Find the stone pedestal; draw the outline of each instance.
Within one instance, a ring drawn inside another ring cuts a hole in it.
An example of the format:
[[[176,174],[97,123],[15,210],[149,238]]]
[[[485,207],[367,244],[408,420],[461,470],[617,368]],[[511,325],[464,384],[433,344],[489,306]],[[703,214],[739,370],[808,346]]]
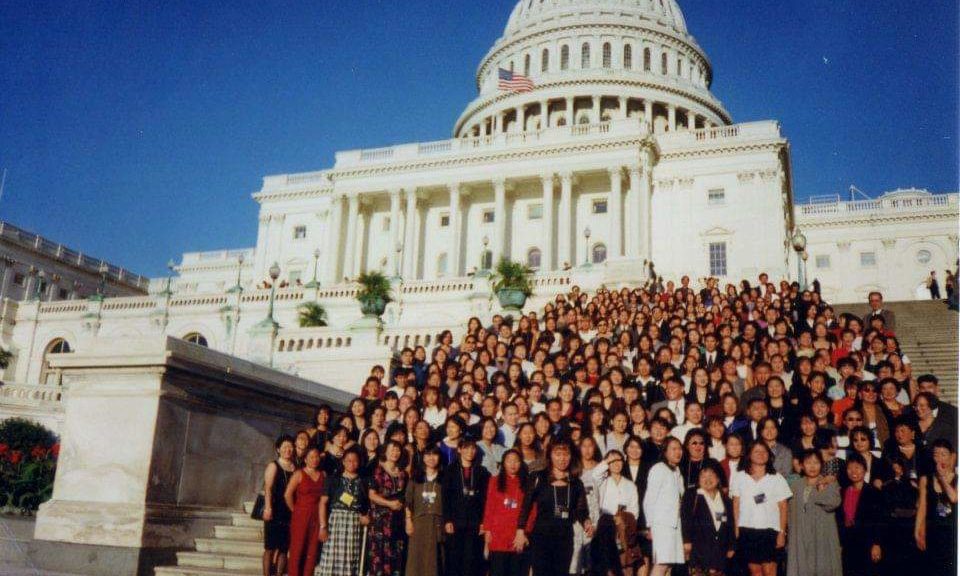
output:
[[[315,407],[323,401],[343,411],[350,398],[348,394],[173,338],[100,340],[95,349],[59,357],[51,363],[62,370],[65,392],[60,458],[52,499],[40,507],[36,523],[34,561],[46,569],[93,574],[152,574],[152,566],[170,561],[175,551],[191,548],[195,537],[208,535],[213,524],[257,493],[264,465],[273,458],[273,443],[281,432],[293,432],[311,421]]]

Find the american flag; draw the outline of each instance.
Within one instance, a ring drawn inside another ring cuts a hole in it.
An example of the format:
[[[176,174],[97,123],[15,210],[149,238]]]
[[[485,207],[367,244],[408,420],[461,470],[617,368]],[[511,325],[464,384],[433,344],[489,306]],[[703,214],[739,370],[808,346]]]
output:
[[[498,85],[499,90],[522,92],[528,92],[533,90],[534,86],[533,81],[525,76],[513,72],[507,69],[499,68]]]

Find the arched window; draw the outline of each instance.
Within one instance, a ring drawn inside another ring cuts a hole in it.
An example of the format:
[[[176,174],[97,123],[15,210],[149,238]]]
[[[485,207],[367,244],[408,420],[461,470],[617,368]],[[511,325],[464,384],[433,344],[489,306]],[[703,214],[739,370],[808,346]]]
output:
[[[64,339],[60,338],[56,338],[49,343],[44,350],[41,366],[40,378],[39,380],[41,384],[55,386],[61,385],[61,375],[59,370],[51,370],[49,363],[49,356],[53,354],[65,354],[73,351],[69,343]]]
[[[647,72],[651,71],[651,51],[649,47],[645,47],[643,51],[643,70]]]
[[[561,47],[561,57],[560,66],[561,70],[567,70],[569,67],[569,45],[565,45]]]
[[[624,46],[623,53],[623,65],[624,69],[632,69],[632,46],[628,44]]]
[[[510,72],[514,72],[514,62],[512,61],[510,61],[509,66],[509,70]]]
[[[676,74],[678,77],[682,77],[683,73],[683,62],[682,58],[678,58],[676,62]]]
[[[604,263],[607,258],[607,249],[604,243],[599,243],[594,245],[591,252],[592,262],[596,264]]]
[[[549,49],[543,48],[541,55],[541,72],[546,73],[549,69]]]
[[[184,341],[199,345],[199,346],[208,347],[208,342],[206,338],[201,333],[197,332],[191,332],[183,336]]]
[[[586,69],[590,68],[590,47],[589,43],[583,43],[581,50],[581,68]]]
[[[603,68],[610,68],[612,65],[612,49],[610,43],[604,43],[602,47],[602,64]]]
[[[445,276],[447,272],[448,262],[448,256],[446,252],[442,252],[438,257],[437,264],[437,277],[441,277]]]
[[[668,67],[668,56],[666,52],[661,53],[661,74],[666,76],[669,72]]]
[[[527,257],[527,266],[532,269],[539,269],[541,266],[541,260],[542,254],[539,248],[534,247],[528,250]]]
[[[527,54],[524,58],[524,76],[529,76],[530,74],[530,68],[531,58],[529,54]]]

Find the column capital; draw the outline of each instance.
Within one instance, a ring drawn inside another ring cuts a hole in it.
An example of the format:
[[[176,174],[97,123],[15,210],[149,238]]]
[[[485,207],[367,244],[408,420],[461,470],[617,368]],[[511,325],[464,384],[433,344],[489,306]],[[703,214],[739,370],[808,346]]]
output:
[[[617,176],[622,177],[623,173],[623,166],[616,166],[614,167],[610,167],[607,169],[608,173],[612,179]]]
[[[391,198],[400,196],[404,190],[403,188],[399,187],[394,187],[389,189],[388,188],[388,193],[391,197]]]
[[[643,170],[643,166],[640,164],[633,164],[626,166],[626,170],[631,177],[635,177],[633,176],[639,177]]]
[[[513,190],[514,186],[513,182],[503,177],[499,177],[492,180],[493,184],[495,190],[502,190],[505,192],[509,192]]]
[[[574,173],[568,170],[566,171],[562,171],[557,174],[562,182],[573,182],[574,177]]]
[[[554,172],[551,171],[547,172],[542,172],[538,174],[538,176],[543,184],[547,182],[553,183],[556,179],[557,175]]]

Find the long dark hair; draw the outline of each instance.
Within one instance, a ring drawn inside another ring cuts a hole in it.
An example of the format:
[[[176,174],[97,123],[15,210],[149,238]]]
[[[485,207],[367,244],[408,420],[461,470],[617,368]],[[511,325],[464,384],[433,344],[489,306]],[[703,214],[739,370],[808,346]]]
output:
[[[520,465],[517,476],[520,482],[521,489],[527,485],[529,473],[526,464],[524,463],[523,456],[518,449],[508,449],[503,455],[501,459],[501,465],[500,470],[497,476],[497,490],[501,493],[505,493],[506,489],[507,474],[505,468],[502,464],[509,455],[513,454],[519,459]]]
[[[426,474],[425,457],[430,454],[434,454],[438,456],[438,465],[437,469],[438,475],[438,482],[440,479],[441,469],[443,462],[443,454],[437,445],[431,445],[422,452],[413,471],[413,480],[418,483],[422,483],[426,481]]]
[[[758,446],[762,447],[768,453],[768,460],[765,467],[765,473],[770,475],[777,474],[774,465],[775,456],[770,447],[763,440],[757,440],[750,444],[738,464],[738,470],[749,473],[752,465],[751,458],[751,454],[754,448]]]

